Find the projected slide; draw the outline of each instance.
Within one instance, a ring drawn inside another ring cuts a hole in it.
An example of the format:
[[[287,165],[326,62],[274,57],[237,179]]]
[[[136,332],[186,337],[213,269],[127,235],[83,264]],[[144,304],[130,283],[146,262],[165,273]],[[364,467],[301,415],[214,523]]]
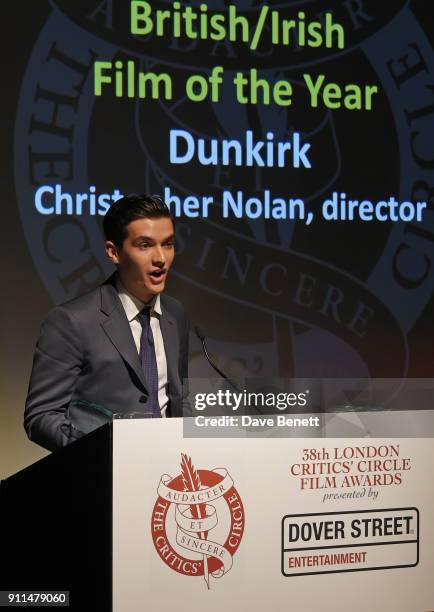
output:
[[[184,303],[192,320],[205,328],[220,366],[231,375],[258,377],[422,377],[426,370],[426,341],[432,335],[434,150],[433,21],[422,12],[430,10],[420,2],[329,1],[205,2],[86,1],[53,0],[40,21],[20,82],[14,130],[14,170],[17,211],[36,270],[53,303],[62,303],[98,285],[113,271],[105,255],[101,221],[112,203],[129,192],[161,194],[177,223],[177,254],[167,291]]]

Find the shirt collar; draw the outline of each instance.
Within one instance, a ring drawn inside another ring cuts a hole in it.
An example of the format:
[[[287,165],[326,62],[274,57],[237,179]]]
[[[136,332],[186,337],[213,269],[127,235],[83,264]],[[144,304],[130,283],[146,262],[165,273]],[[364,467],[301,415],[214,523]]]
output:
[[[160,299],[160,295],[158,294],[152,299],[150,303],[146,304],[141,301],[126,290],[118,276],[116,279],[116,288],[120,299],[125,311],[127,318],[129,322],[136,318],[138,314],[142,311],[145,306],[150,306],[150,315],[160,317],[162,313]]]

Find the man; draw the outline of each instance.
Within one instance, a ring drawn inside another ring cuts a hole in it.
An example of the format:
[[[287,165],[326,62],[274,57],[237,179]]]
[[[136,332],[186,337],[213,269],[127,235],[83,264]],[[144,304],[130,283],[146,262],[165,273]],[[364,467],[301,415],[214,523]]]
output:
[[[174,224],[167,207],[158,196],[131,195],[123,198],[113,204],[103,220],[107,255],[118,271],[102,285],[88,293],[53,309],[42,326],[35,353],[24,418],[25,429],[31,440],[53,451],[66,445],[107,421],[116,413],[145,413],[149,416],[167,417],[182,416],[183,408],[182,383],[187,376],[188,360],[188,325],[182,305],[174,299],[162,294],[174,256]]]

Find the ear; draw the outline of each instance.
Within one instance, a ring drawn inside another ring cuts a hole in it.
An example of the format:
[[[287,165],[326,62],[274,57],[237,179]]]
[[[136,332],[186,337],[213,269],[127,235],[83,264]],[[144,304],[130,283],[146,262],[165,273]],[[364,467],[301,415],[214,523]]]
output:
[[[116,265],[119,264],[119,248],[111,241],[106,241],[106,253],[111,262]]]

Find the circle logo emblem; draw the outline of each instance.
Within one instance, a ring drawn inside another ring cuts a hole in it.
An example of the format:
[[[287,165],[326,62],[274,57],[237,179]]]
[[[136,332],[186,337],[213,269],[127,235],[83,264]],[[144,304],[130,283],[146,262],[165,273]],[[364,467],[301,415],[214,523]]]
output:
[[[158,487],[158,498],[152,511],[151,524],[152,537],[157,552],[165,564],[173,570],[185,575],[202,577],[209,589],[212,578],[221,578],[233,567],[233,558],[239,547],[244,533],[245,517],[243,505],[239,494],[235,488],[233,479],[226,468],[216,468],[212,470],[196,469],[188,455],[181,454],[181,473],[174,477],[167,474],[162,474]]]

